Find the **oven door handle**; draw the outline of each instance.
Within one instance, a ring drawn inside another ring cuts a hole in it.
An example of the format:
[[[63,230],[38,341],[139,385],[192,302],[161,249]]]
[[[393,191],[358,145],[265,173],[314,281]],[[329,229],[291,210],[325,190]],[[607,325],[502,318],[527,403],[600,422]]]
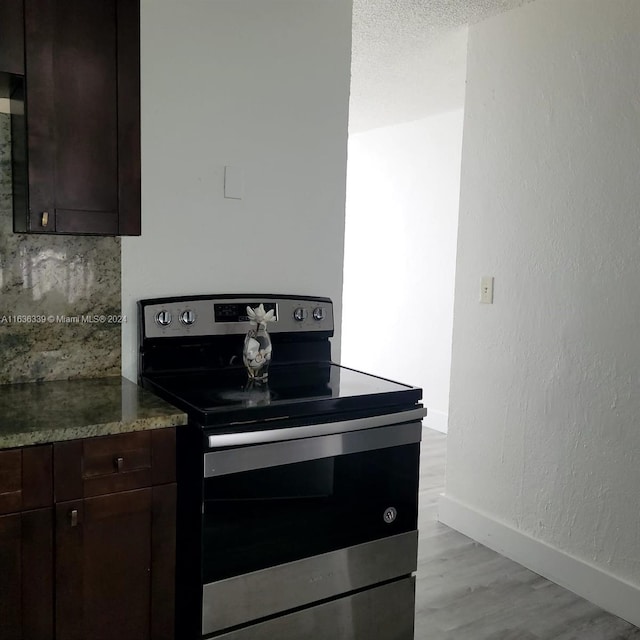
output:
[[[417,420],[422,420],[427,414],[427,408],[419,407],[410,410],[356,419],[275,429],[216,434],[208,436],[208,444],[211,449],[221,447],[242,446],[327,435],[364,429],[368,429]]]
[[[412,421],[388,426],[358,430],[293,440],[288,440],[211,452],[204,454],[204,478],[213,477],[296,463],[417,443],[421,440],[422,426],[420,421]]]

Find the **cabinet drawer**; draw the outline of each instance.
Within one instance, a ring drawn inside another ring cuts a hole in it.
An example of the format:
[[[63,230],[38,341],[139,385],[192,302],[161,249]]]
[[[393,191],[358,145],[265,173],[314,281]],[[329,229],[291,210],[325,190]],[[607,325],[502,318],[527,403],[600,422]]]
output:
[[[5,514],[29,510],[52,505],[52,451],[49,445],[10,450],[0,451],[0,514]]]
[[[83,444],[83,462],[82,477],[86,482],[100,477],[142,473],[147,476],[151,469],[152,464],[151,455],[151,439],[149,431],[129,434],[90,439]]]
[[[56,501],[78,499],[172,482],[175,480],[175,428],[136,432],[58,443],[54,444],[54,489]]]

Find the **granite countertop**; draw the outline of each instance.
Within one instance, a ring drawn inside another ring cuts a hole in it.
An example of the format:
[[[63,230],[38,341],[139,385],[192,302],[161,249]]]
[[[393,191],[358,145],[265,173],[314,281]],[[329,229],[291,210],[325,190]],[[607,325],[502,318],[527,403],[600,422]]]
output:
[[[187,415],[125,378],[110,377],[106,378],[0,385],[0,449],[4,449],[66,440],[183,425],[187,423]]]

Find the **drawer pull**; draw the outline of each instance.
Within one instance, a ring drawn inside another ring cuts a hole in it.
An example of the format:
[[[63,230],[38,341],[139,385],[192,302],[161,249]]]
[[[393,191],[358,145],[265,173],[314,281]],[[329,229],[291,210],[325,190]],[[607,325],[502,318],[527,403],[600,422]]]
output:
[[[47,228],[49,219],[49,214],[46,210],[42,213],[41,220],[41,224],[43,228]]]
[[[70,526],[75,528],[78,524],[78,510],[76,509],[72,509],[69,514],[70,522]]]
[[[122,457],[116,457],[114,460],[114,464],[117,472],[120,473],[123,469],[124,462],[124,458]]]

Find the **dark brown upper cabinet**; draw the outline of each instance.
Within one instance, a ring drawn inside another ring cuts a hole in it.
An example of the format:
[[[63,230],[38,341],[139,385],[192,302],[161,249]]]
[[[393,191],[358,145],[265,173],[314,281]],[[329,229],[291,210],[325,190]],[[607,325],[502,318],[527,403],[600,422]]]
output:
[[[24,34],[23,21],[23,0],[0,0],[0,73],[24,75],[24,43],[23,38]],[[7,95],[0,95],[0,97],[10,97]]]
[[[24,25],[23,0],[0,0],[0,113],[10,113],[9,100],[16,94],[22,94],[21,87],[23,83],[24,71]]]
[[[113,235],[139,235],[141,206],[140,173],[140,60],[139,49],[140,17],[139,0],[24,0],[25,95],[14,94],[14,102],[24,101],[24,115],[12,108],[12,131],[14,190],[14,232]]]

